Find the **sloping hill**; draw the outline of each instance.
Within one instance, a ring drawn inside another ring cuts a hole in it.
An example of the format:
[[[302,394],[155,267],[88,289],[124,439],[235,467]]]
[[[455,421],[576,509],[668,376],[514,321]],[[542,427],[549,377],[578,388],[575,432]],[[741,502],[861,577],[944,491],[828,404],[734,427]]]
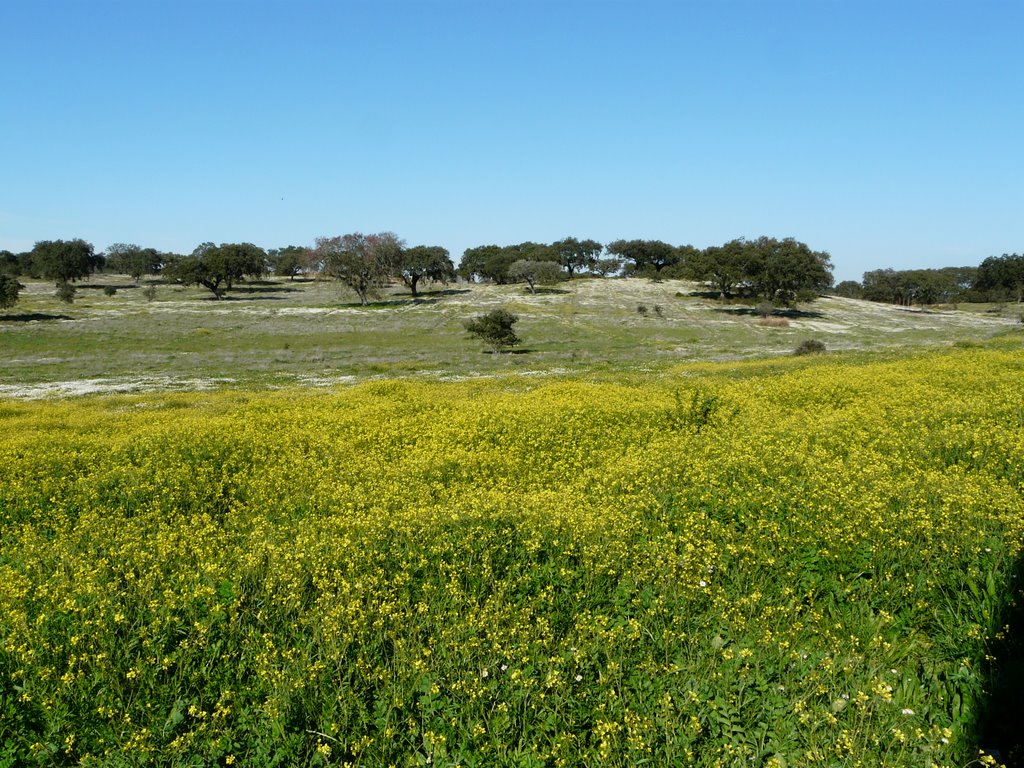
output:
[[[504,286],[459,284],[428,291],[417,301],[397,285],[378,303],[363,308],[338,283],[270,281],[239,286],[225,301],[214,301],[207,292],[159,284],[155,301],[146,301],[142,289],[123,277],[101,276],[79,287],[79,296],[71,306],[54,299],[51,284],[30,281],[19,305],[0,315],[0,345],[5,364],[0,370],[0,397],[162,388],[196,388],[227,383],[263,386],[303,382],[319,384],[383,376],[463,377],[514,371],[613,370],[669,366],[688,361],[741,359],[789,354],[802,340],[817,339],[829,350],[894,350],[981,340],[1021,325],[1011,312],[924,311],[830,297],[762,318],[751,305],[724,303],[700,293],[696,285],[679,281],[579,279],[531,294],[521,285]],[[466,319],[501,306],[517,314],[523,345],[512,354],[496,356],[485,352],[463,329]],[[118,289],[113,296],[100,290],[109,285]]]

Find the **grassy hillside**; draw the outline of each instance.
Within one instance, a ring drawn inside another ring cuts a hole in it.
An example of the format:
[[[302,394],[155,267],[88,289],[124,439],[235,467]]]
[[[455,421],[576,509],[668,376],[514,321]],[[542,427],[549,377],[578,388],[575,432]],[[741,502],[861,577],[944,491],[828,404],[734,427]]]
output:
[[[1014,325],[1013,308],[982,313],[962,311],[919,311],[836,298],[821,299],[762,322],[749,305],[727,305],[695,294],[695,285],[673,281],[579,279],[531,296],[520,286],[455,285],[427,293],[419,303],[397,288],[375,305],[364,309],[339,283],[276,281],[242,286],[220,302],[204,290],[160,285],[152,303],[126,278],[99,276],[79,286],[79,296],[71,306],[54,299],[52,284],[28,281],[18,306],[0,314],[0,395],[215,386],[226,381],[252,386],[324,383],[383,376],[426,376],[434,379],[515,371],[616,371],[643,368],[661,369],[685,361],[741,359],[789,354],[803,339],[819,339],[831,350],[894,351],[980,340]],[[515,354],[493,357],[465,333],[463,321],[501,305],[521,316],[517,330],[525,343]],[[100,290],[109,284],[119,289],[112,297]]]

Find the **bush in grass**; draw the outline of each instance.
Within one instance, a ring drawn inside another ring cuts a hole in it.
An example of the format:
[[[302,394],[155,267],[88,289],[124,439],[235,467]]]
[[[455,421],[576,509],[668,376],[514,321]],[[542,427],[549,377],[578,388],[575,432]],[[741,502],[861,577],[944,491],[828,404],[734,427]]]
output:
[[[824,343],[818,340],[809,339],[800,343],[793,353],[796,355],[804,355],[821,354],[826,351],[826,347]]]
[[[103,288],[103,292],[107,297],[114,296],[117,292],[117,287],[109,285]]]
[[[465,326],[468,332],[478,338],[492,348],[492,351],[496,354],[500,353],[503,349],[512,347],[519,344],[521,340],[513,331],[513,326],[518,320],[517,316],[503,309],[498,309],[466,322]]]
[[[67,282],[65,281],[58,284],[54,295],[62,302],[69,304],[73,303],[76,293],[76,288]]]
[[[146,288],[142,292],[144,297],[147,301],[151,301],[155,300],[157,292],[155,285],[151,285]]]
[[[19,292],[23,287],[15,277],[4,274],[0,274],[0,308],[6,308],[14,305],[18,300],[19,296]]]

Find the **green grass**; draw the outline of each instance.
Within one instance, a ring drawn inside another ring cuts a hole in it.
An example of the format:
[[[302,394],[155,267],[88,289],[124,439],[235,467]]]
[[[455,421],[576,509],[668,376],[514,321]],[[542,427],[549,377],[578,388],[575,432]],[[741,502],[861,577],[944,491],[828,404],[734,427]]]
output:
[[[0,382],[10,394],[20,386],[101,379],[112,385],[136,383],[143,388],[184,385],[191,380],[230,381],[248,386],[277,386],[313,380],[323,382],[380,376],[476,376],[515,371],[609,371],[669,367],[683,361],[746,359],[789,354],[803,339],[819,339],[831,351],[895,351],[981,340],[1015,326],[1011,309],[981,311],[963,304],[959,310],[921,311],[826,297],[785,314],[785,327],[765,327],[747,304],[725,304],[698,296],[693,285],[677,281],[576,279],[558,290],[531,295],[521,286],[457,285],[428,289],[418,302],[398,287],[367,308],[339,284],[327,281],[267,281],[241,286],[219,302],[205,290],[158,284],[156,301],[149,302],[127,277],[101,275],[80,286],[75,303],[67,306],[54,299],[52,284],[29,280],[18,305],[0,315]],[[464,332],[463,321],[501,305],[520,316],[517,332],[524,342],[516,354],[492,356]],[[107,284],[118,287],[115,296],[103,295]]]

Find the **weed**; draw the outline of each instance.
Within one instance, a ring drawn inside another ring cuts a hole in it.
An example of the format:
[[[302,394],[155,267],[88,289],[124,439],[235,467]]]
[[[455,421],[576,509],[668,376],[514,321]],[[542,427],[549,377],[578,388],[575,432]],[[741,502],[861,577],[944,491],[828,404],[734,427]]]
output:
[[[809,339],[801,342],[794,351],[794,354],[799,356],[821,354],[826,352],[826,345],[819,340],[813,339]]]

